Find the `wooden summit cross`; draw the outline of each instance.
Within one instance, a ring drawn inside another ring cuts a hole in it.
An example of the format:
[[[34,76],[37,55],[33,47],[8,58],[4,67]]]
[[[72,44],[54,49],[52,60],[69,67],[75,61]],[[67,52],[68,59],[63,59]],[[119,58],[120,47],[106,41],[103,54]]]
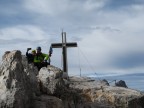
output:
[[[77,43],[75,42],[73,42],[67,43],[66,38],[66,32],[62,32],[62,43],[52,43],[51,46],[53,48],[62,48],[63,62],[63,69],[64,73],[66,76],[67,78],[68,74],[68,69],[67,56],[67,48],[72,47],[77,47]]]

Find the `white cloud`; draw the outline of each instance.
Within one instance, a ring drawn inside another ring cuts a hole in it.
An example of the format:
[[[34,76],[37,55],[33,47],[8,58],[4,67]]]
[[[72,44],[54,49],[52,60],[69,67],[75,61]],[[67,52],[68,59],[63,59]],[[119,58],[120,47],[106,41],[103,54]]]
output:
[[[141,13],[143,9],[144,11],[144,5],[142,4],[138,4],[140,5],[132,5],[131,8],[132,8],[136,11],[141,11]]]
[[[92,0],[80,1],[82,0],[78,1],[64,0],[37,0],[37,2],[34,0],[25,0],[24,3],[24,7],[29,10],[37,13],[44,14],[53,15],[51,16],[60,14],[65,13],[71,12],[69,13],[70,15],[72,11],[76,13],[79,11],[81,12],[94,10],[97,9],[102,9],[100,8],[104,7],[108,0]]]
[[[84,8],[89,11],[91,10],[100,9],[104,7],[108,0],[87,0],[84,4]]]
[[[32,11],[42,14],[46,14],[53,15],[54,13],[54,15],[58,13],[60,13],[64,11],[67,11],[67,7],[68,8],[70,4],[69,4],[68,0],[60,0],[62,1],[58,0],[36,0],[38,1],[32,0],[25,0],[24,5],[26,8]]]
[[[42,29],[36,26],[26,25],[17,25],[19,26],[14,26],[0,29],[0,39],[18,39],[16,38],[31,40],[40,40],[45,38],[46,34]]]
[[[121,71],[122,72],[132,72],[136,71],[136,69],[138,69],[137,71],[141,71],[142,73],[144,67],[140,69],[137,68],[129,67],[129,69],[120,69],[115,67],[111,65],[111,61],[114,59],[115,59],[120,56],[124,56],[129,53],[140,52],[144,52],[143,45],[144,47],[143,39],[144,41],[143,30],[144,26],[143,21],[143,15],[139,14],[136,16],[132,18],[131,19],[131,15],[127,14],[125,14],[124,17],[124,19],[116,19],[121,21],[121,23],[116,23],[111,20],[109,20],[108,25],[106,22],[105,26],[103,23],[101,27],[99,26],[94,28],[99,28],[97,29],[92,29],[90,33],[84,35],[85,38],[80,42],[80,46],[82,46],[82,48],[87,55],[86,57],[88,58],[97,70],[98,71],[107,71],[107,70],[115,72]],[[114,13],[105,13],[110,15],[108,19],[114,19],[121,15]],[[105,27],[108,28],[110,29],[105,29]]]
[[[140,4],[133,4],[129,6],[127,6],[121,9],[122,11],[127,10],[124,12],[131,12],[128,14],[141,14],[143,12],[144,8],[144,4],[142,3]]]

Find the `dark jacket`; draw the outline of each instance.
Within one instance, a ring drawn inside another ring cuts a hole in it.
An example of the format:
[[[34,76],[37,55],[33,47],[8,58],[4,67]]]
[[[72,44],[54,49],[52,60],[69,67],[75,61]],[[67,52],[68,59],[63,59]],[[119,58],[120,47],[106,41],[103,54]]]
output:
[[[34,55],[30,53],[26,52],[26,56],[28,60],[28,63],[33,63],[34,61]]]

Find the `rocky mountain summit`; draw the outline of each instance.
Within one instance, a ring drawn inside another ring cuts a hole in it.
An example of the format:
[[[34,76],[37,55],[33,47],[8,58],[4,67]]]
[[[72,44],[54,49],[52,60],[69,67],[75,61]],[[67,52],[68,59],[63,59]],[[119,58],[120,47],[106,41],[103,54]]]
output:
[[[33,64],[28,64],[26,57],[23,54],[22,56],[20,51],[16,50],[16,51],[6,51],[2,58],[2,63],[0,67],[0,108],[144,108],[144,94],[139,91],[130,89],[126,87],[116,87],[109,86],[108,82],[106,80],[100,81],[102,80],[93,80],[89,78],[81,77],[70,77],[67,79],[62,78],[63,72],[62,70],[58,68],[51,65],[47,67],[43,67],[39,72],[36,67],[33,66]]]

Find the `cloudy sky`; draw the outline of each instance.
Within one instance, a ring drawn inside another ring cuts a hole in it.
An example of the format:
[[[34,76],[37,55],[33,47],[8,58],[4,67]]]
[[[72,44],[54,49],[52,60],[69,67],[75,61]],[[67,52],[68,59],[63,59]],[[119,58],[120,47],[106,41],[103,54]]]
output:
[[[72,48],[68,49],[69,74],[79,74],[80,66],[82,74],[95,73],[101,74],[102,73],[109,73],[107,74],[116,73],[144,73],[144,33],[144,0],[0,0],[0,56],[2,56],[5,51],[10,50],[15,50],[17,49],[22,51],[22,54],[25,54],[25,52],[28,47],[35,48],[38,46],[42,47],[44,53],[47,53],[51,44],[52,43],[61,42],[61,34],[62,28],[67,34],[67,42],[78,42],[78,48]],[[54,49],[53,55],[51,58],[53,66],[54,65],[61,68],[62,66],[61,49]]]

